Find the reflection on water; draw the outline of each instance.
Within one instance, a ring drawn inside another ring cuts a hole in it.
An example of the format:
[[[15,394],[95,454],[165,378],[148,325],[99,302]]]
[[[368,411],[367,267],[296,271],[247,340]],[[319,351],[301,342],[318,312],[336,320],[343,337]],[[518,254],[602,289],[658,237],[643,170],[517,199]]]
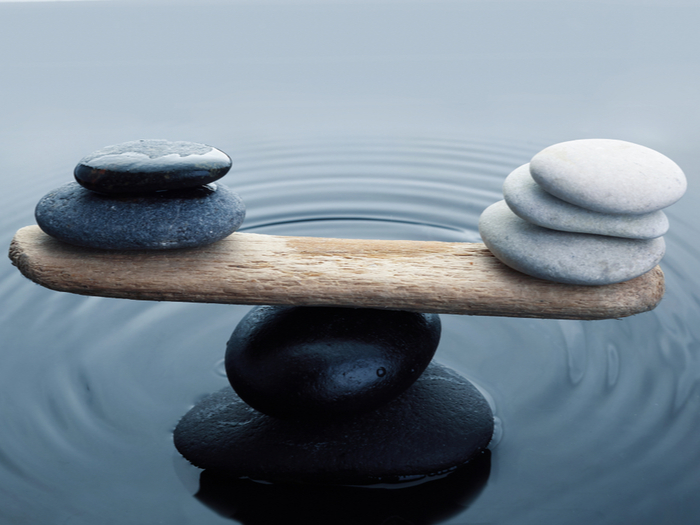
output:
[[[488,479],[490,470],[490,452],[486,451],[473,460],[469,465],[444,478],[412,487],[396,488],[366,488],[273,484],[262,484],[247,480],[233,480],[219,477],[207,471],[202,472],[197,498],[220,515],[234,520],[244,525],[271,525],[289,523],[291,513],[295,522],[311,525],[402,525],[428,525],[441,522],[464,511],[483,489]]]

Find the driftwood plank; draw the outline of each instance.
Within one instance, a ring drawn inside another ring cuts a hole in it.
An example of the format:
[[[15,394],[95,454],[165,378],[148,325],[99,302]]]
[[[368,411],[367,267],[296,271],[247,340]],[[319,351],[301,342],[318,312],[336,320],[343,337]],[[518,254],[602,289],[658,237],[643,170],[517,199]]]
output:
[[[571,319],[599,319],[623,317],[654,309],[664,294],[664,276],[659,266],[642,276],[623,283],[604,286],[581,286],[558,284],[526,276],[503,265],[480,243],[361,240],[278,236],[243,233],[236,233],[215,244],[195,249],[164,251],[107,251],[71,246],[47,236],[35,225],[18,230],[10,247],[10,259],[27,278],[50,289],[78,294],[142,300],[198,302],[210,303],[339,306],[396,309],[426,312],[479,315]]]

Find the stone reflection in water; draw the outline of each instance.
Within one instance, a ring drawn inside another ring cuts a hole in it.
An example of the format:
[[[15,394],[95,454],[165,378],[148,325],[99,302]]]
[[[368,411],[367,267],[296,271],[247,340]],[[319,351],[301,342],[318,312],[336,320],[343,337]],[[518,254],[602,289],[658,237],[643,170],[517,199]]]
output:
[[[200,486],[196,498],[223,517],[237,521],[245,525],[272,525],[292,523],[302,523],[310,525],[427,525],[439,523],[464,511],[478,496],[484,488],[489,477],[491,465],[491,453],[487,450],[473,459],[468,465],[443,478],[419,485],[398,489],[289,484],[264,484],[242,479],[228,478],[207,470],[200,475]]]

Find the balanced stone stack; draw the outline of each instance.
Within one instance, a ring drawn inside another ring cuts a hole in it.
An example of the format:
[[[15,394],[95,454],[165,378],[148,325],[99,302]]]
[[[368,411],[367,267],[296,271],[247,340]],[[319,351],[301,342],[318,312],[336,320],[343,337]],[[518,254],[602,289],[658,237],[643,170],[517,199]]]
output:
[[[625,141],[602,139],[587,139],[561,143],[546,148],[532,158],[530,163],[517,168],[507,177],[503,186],[504,200],[491,205],[483,212],[479,222],[479,228],[483,241],[492,253],[505,264],[525,274],[557,282],[584,285],[605,285],[625,281],[646,273],[658,264],[665,252],[664,236],[669,226],[668,219],[661,210],[677,201],[685,192],[687,183],[682,170],[669,158],[651,149]]]
[[[440,321],[437,315],[398,311],[319,307],[264,306],[253,308],[239,323],[228,342],[225,363],[230,386],[204,399],[182,418],[174,431],[174,445],[195,466],[234,477],[277,482],[302,482],[356,485],[434,479],[469,462],[489,444],[495,427],[492,410],[482,395],[469,381],[447,367],[431,362],[440,339]]]
[[[70,244],[94,248],[118,250],[156,250],[197,247],[215,242],[237,231],[245,217],[245,207],[239,196],[223,185],[214,183],[230,170],[232,161],[224,152],[207,145],[189,142],[172,142],[164,140],[139,140],[106,147],[83,158],[74,169],[75,182],[68,183],[49,193],[39,201],[35,213],[37,223],[45,233]]]

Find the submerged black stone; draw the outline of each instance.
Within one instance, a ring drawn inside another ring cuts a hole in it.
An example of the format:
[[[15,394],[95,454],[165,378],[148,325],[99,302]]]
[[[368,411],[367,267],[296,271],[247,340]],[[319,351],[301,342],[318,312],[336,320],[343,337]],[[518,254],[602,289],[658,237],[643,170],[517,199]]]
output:
[[[81,160],[73,171],[77,182],[87,189],[106,194],[133,193],[143,193],[162,190],[189,188],[210,183],[222,177],[230,170],[232,163],[230,157],[220,150],[207,145],[181,141],[173,142],[165,140],[139,140],[106,147],[92,153]]]
[[[439,315],[386,310],[319,307],[262,306],[254,308],[241,320],[228,342],[225,363],[229,380],[236,393],[250,406],[269,415],[285,418],[307,418],[332,417],[372,410],[396,397],[412,385],[429,364],[439,343],[441,328]]]
[[[374,411],[344,419],[326,420],[289,420],[271,417],[253,409],[241,400],[231,388],[224,388],[201,401],[181,419],[174,432],[175,446],[182,455],[196,466],[233,477],[278,482],[297,482],[343,484],[365,484],[399,482],[444,473],[465,464],[486,448],[492,437],[494,425],[493,414],[486,400],[470,382],[449,368],[432,362],[419,379],[403,394]]]
[[[173,190],[140,195],[107,196],[87,190],[76,183],[70,182],[49,193],[40,200],[35,211],[36,222],[45,233],[62,241],[75,245],[102,249],[131,250],[141,249],[156,250],[202,246],[218,241],[237,230],[245,218],[245,207],[239,196],[223,185],[212,184],[185,190]]]

